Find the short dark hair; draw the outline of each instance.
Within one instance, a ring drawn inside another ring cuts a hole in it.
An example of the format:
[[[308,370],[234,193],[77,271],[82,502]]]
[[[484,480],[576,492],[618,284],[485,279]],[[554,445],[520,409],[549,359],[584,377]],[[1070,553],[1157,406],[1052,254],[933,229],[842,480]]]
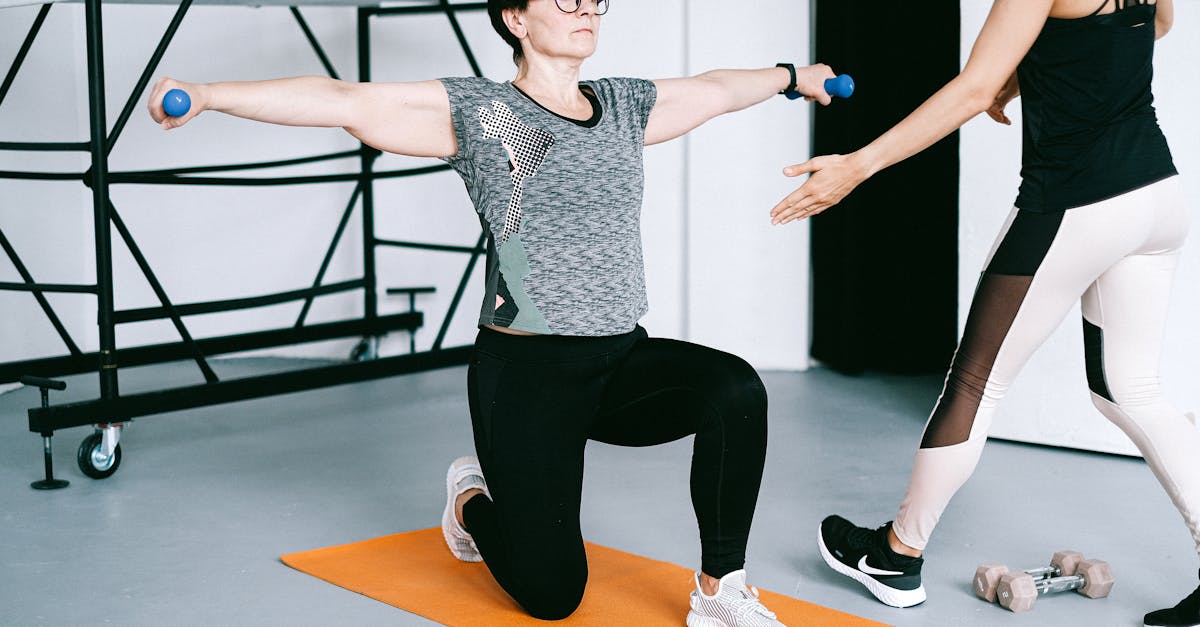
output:
[[[519,11],[525,11],[528,6],[528,0],[488,0],[488,13],[494,28],[500,36],[513,50],[513,63],[519,66],[523,53],[520,41],[509,29],[504,21],[503,12],[508,9],[515,9]]]

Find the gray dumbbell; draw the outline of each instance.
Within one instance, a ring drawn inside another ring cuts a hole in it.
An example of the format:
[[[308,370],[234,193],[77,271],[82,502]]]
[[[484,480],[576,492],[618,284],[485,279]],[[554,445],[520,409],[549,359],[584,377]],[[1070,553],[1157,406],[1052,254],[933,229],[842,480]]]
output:
[[[1083,560],[1083,555],[1076,551],[1059,551],[1054,554],[1048,567],[1036,568],[1022,571],[1036,580],[1048,578],[1070,576],[1075,574],[1078,566]],[[978,597],[989,602],[995,602],[997,587],[1002,576],[1010,572],[1004,564],[982,564],[977,568],[973,581],[973,588]]]
[[[1099,560],[1085,560],[1079,563],[1076,574],[1069,576],[1044,578],[1035,580],[1029,573],[1009,573],[1002,576],[997,588],[997,598],[1002,606],[1014,612],[1025,611],[1031,609],[1039,595],[1073,590],[1089,598],[1103,598],[1109,594],[1114,582],[1110,567],[1106,562]]]

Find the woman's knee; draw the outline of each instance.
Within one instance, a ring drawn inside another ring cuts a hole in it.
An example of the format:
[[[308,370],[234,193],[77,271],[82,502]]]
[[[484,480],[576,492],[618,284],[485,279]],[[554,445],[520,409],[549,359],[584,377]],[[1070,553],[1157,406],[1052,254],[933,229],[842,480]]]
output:
[[[535,576],[523,579],[517,601],[530,616],[542,620],[561,620],[570,616],[580,606],[586,585],[587,575],[585,570],[581,572],[562,572],[544,571]]]
[[[1093,402],[1101,412],[1107,413],[1112,407],[1129,408],[1159,404],[1165,400],[1157,374],[1125,372],[1121,367],[1106,366],[1089,371],[1088,384]]]
[[[720,361],[712,366],[711,379],[708,383],[708,390],[723,416],[740,420],[765,421],[767,404],[767,394],[762,381],[757,372],[748,362],[734,355],[722,353]]]

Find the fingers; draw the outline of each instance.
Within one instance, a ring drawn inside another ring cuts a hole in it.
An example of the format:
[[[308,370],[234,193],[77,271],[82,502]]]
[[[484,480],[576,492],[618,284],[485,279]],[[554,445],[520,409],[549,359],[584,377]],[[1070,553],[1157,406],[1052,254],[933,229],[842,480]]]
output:
[[[817,214],[829,207],[830,204],[806,193],[801,189],[788,196],[772,210],[772,225],[783,225],[798,220],[802,220]]]
[[[770,216],[773,224],[783,224],[806,216],[805,214],[813,208],[819,206],[828,206],[829,204],[820,193],[813,189],[810,184],[806,182],[778,203],[771,209]]]
[[[199,114],[201,109],[197,97],[196,88],[192,85],[175,80],[168,77],[161,77],[150,92],[147,108],[152,119],[159,124],[163,130],[170,130],[182,126]],[[166,114],[163,107],[164,97],[168,91],[176,88],[182,89],[192,95],[192,101],[188,111],[185,115],[178,117],[172,117]]]
[[[792,165],[784,168],[783,172],[785,176],[794,177],[814,172],[818,169],[813,162],[816,160],[810,160],[803,163]]]
[[[798,68],[797,89],[804,94],[807,101],[815,101],[822,105],[828,105],[832,102],[832,98],[824,89],[824,81],[836,76],[830,66],[818,63],[804,68]]]
[[[828,155],[815,157],[805,162],[785,167],[783,172],[785,176],[793,177],[816,172],[830,166],[837,164],[842,157],[840,154],[832,154]]]
[[[167,91],[174,87],[175,81],[167,77],[163,77],[158,80],[150,91],[147,107],[151,117],[157,122],[165,128],[169,128],[164,123],[168,118],[163,108],[163,98]]]
[[[815,66],[820,72],[817,83],[819,87],[819,93],[815,94],[819,103],[824,106],[829,106],[832,102],[832,97],[826,91],[824,86],[827,79],[836,78],[836,74],[831,67],[825,64],[818,64]]]
[[[772,225],[780,225],[790,218],[794,214],[797,207],[801,206],[801,203],[806,201],[807,197],[801,190],[797,190],[784,199],[771,210],[770,217]]]

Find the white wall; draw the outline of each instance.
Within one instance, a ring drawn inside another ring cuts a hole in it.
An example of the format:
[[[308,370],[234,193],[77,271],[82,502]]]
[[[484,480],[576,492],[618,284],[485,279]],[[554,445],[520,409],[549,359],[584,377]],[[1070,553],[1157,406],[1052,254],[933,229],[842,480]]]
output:
[[[771,227],[767,211],[798,185],[780,174],[783,166],[807,160],[811,148],[810,105],[777,97],[754,109],[717,120],[691,134],[687,142],[687,200],[692,212],[687,222],[686,337],[694,341],[723,348],[747,357],[757,367],[780,369],[805,369],[809,346],[809,229],[807,221],[786,227]],[[771,59],[807,61],[810,48],[809,3],[772,0],[747,11],[728,11],[728,3],[715,0],[692,1],[688,5],[688,55],[692,72],[724,66],[747,67],[775,63]]]
[[[809,106],[778,100],[715,122],[689,139],[647,149],[644,233],[651,311],[643,323],[653,334],[699,341],[740,354],[760,368],[801,369],[807,367],[807,227],[770,228],[766,211],[792,187],[779,173],[782,166],[808,157]],[[308,286],[351,191],[349,183],[285,188],[210,188],[115,185],[112,198],[175,303],[237,297]],[[617,3],[605,20],[600,51],[585,68],[585,78],[607,75],[676,76],[723,66],[763,67],[782,60],[808,60],[808,4],[770,0],[770,8],[731,17],[716,0]],[[190,81],[243,80],[323,72],[286,9],[196,6],[192,9],[157,72]],[[209,113],[176,132],[162,133],[144,114],[140,105],[112,154],[112,170],[269,160],[356,148],[356,142],[339,130],[271,127]],[[86,95],[81,5],[55,5],[44,31],[0,112],[0,140],[70,141],[87,138]],[[94,282],[90,195],[82,185],[0,181],[0,224],[41,282]],[[460,181],[450,172],[420,178],[380,182],[376,190],[377,233],[380,237],[468,245],[478,236],[478,225]],[[444,16],[377,19],[372,31],[374,80],[395,81],[470,74]],[[107,4],[104,11],[110,125],[174,11],[172,7]],[[381,249],[378,256],[382,313],[403,311],[408,299],[381,296],[388,286],[437,285],[438,294],[418,299],[428,325],[418,333],[418,348],[430,346],[466,261],[463,255]],[[0,361],[62,354],[64,348],[27,293],[0,293]],[[344,78],[356,79],[354,9],[305,8],[304,13]],[[278,327],[295,321],[298,303],[249,311],[188,318],[193,334],[203,336]],[[505,81],[515,73],[508,52],[482,13],[463,14],[462,23],[488,77]],[[158,305],[129,254],[117,243],[114,255],[117,309]],[[51,297],[72,333],[85,350],[95,350],[95,299],[87,296]],[[0,67],[6,70],[37,10],[32,6],[0,10]],[[356,278],[362,256],[357,211],[325,281]],[[81,156],[0,153],[0,169],[82,170]],[[447,338],[447,345],[470,343],[482,287],[478,270]],[[177,339],[169,322],[119,326],[119,347]],[[362,314],[359,296],[352,294],[319,299],[309,320],[334,320]],[[277,354],[342,357],[353,340],[270,351]],[[277,174],[343,172],[355,167],[352,161],[287,169]],[[387,169],[434,161],[387,156],[378,165]],[[384,354],[406,351],[408,338],[399,333],[385,341]],[[7,260],[0,257],[0,281],[19,280]]]
[[[1091,405],[1085,380],[1080,315],[1077,306],[1050,340],[1037,353],[1013,385],[991,429],[992,437],[1135,455],[1137,451],[1120,431],[1105,420]],[[959,316],[961,332],[979,270],[1016,196],[1020,159],[1020,101],[1011,104],[1008,112],[1015,125],[1006,128],[981,115],[964,127],[961,140],[960,261]],[[1200,156],[1200,122],[1193,113],[1200,71],[1195,62],[1200,56],[1200,2],[1176,1],[1176,22],[1173,32],[1157,43],[1154,90],[1159,118],[1184,179],[1193,216],[1200,204]],[[1194,241],[1186,247],[1173,298],[1162,365],[1163,383],[1169,397],[1185,411],[1200,409],[1200,388],[1194,384],[1200,374],[1200,329],[1194,323],[1200,300],[1200,251]],[[963,62],[992,4],[978,0],[962,2]]]

